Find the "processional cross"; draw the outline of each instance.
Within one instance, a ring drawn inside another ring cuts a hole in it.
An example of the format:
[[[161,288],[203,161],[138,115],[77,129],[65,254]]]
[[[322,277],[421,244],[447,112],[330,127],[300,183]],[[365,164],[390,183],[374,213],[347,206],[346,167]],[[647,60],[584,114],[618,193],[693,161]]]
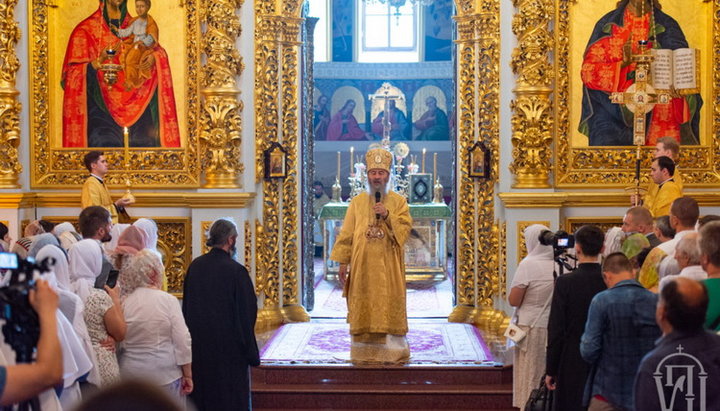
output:
[[[632,56],[632,61],[636,63],[635,76],[635,82],[625,92],[613,92],[610,96],[611,102],[615,104],[625,104],[629,111],[633,112],[633,143],[636,147],[635,182],[633,189],[635,196],[635,206],[639,205],[640,199],[640,173],[641,149],[645,145],[647,122],[647,114],[653,110],[656,104],[666,104],[670,102],[671,94],[664,92],[656,92],[654,88],[650,83],[650,66],[654,58],[647,46],[647,41],[638,41],[642,50],[641,54]]]
[[[373,101],[380,99],[384,100],[383,119],[383,135],[381,143],[382,147],[389,150],[390,142],[390,133],[392,125],[389,118],[390,112],[389,100],[398,100],[403,99],[403,96],[390,94],[391,90],[391,84],[386,82],[382,84],[381,90],[377,93],[368,95],[368,98]]]

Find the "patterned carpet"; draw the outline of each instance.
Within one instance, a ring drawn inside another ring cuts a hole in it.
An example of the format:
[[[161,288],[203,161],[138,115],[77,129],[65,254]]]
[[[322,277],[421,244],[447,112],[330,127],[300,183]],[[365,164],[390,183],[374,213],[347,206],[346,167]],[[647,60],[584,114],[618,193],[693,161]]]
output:
[[[349,362],[350,338],[347,324],[342,320],[314,320],[309,323],[288,324],[281,327],[261,350],[261,358],[263,362],[304,364],[343,364]],[[447,320],[410,320],[408,338],[411,354],[410,364],[487,364],[493,362],[493,358],[482,338],[473,326],[465,324],[447,323]]]

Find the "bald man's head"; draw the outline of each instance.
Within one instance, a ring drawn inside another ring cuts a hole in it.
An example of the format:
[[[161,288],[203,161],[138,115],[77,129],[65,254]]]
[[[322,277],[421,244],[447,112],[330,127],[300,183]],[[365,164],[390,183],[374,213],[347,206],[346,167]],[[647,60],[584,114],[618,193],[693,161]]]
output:
[[[659,303],[659,315],[658,322],[665,320],[675,331],[696,331],[703,328],[706,313],[708,305],[708,297],[707,290],[703,284],[694,280],[682,277],[677,277],[666,284],[662,289],[660,293]]]

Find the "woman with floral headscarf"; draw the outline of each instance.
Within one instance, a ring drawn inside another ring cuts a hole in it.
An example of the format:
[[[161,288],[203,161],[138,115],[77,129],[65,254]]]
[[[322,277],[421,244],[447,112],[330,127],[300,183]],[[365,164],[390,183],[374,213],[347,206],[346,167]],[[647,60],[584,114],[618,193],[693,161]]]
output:
[[[71,291],[78,295],[85,306],[84,317],[93,348],[97,358],[101,386],[116,382],[119,378],[119,369],[114,349],[108,347],[107,342],[110,336],[115,341],[123,341],[126,331],[126,324],[123,316],[117,287],[111,288],[106,285],[104,291],[94,287],[96,279],[101,273],[102,265],[102,251],[98,241],[90,239],[85,239],[74,245],[70,250],[69,256]]]
[[[131,225],[124,230],[117,241],[117,245],[109,257],[116,270],[120,271],[118,282],[120,289],[120,295],[123,300],[129,293],[125,286],[126,280],[125,273],[129,259],[141,250],[145,248],[147,241],[147,236],[143,230],[137,227]]]
[[[519,264],[512,281],[511,290],[508,300],[511,306],[516,307],[514,318],[516,325],[526,332],[526,336],[518,343],[515,351],[513,375],[514,379],[513,390],[513,403],[515,407],[523,408],[531,393],[543,376],[545,369],[545,365],[547,338],[547,327],[554,284],[554,274],[556,270],[553,247],[540,244],[539,237],[545,231],[550,231],[546,226],[534,224],[524,229],[524,236],[528,254]]]
[[[191,368],[191,339],[178,300],[160,289],[164,275],[164,269],[157,254],[148,249],[143,249],[130,258],[123,272],[124,288],[128,295],[123,304],[123,312],[127,322],[127,337],[122,344],[119,359],[120,369],[123,377],[143,378],[155,382],[177,396],[189,394],[193,388]]]

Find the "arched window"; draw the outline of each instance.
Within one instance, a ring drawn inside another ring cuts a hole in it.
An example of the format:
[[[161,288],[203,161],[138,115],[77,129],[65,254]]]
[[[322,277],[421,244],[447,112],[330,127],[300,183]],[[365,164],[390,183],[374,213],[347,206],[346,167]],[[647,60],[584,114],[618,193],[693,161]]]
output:
[[[420,6],[411,1],[382,3],[376,0],[356,0],[357,19],[357,62],[419,62],[419,46]],[[389,3],[403,3],[396,6]]]

